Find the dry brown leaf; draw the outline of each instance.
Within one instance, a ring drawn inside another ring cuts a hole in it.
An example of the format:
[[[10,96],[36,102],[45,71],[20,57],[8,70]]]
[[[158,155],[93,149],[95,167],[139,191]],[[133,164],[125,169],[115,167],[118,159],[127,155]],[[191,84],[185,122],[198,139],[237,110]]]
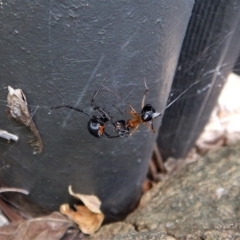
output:
[[[85,206],[79,205],[74,205],[76,211],[72,210],[69,206],[69,204],[65,204],[61,205],[60,210],[61,213],[66,215],[72,220],[76,223],[77,223],[82,232],[86,234],[92,234],[96,232],[100,227],[101,226],[104,219],[104,216],[100,210],[101,202],[96,196],[92,195],[85,195],[77,193],[74,193],[71,186],[69,186],[69,193],[74,197],[80,200],[84,203]]]
[[[10,221],[11,222],[13,222],[25,220],[25,218],[19,214],[16,210],[16,208],[13,208],[15,207],[11,205],[6,202],[0,198],[0,208],[1,210],[0,215],[4,216],[5,215]],[[1,212],[5,214],[3,215],[2,213],[1,215]],[[9,221],[7,222],[9,223]]]
[[[7,97],[8,105],[9,110],[8,111],[11,117],[15,119],[23,124],[29,128],[33,134],[34,138],[30,141],[31,146],[34,148],[34,153],[41,153],[43,149],[43,143],[38,131],[33,121],[31,114],[29,113],[27,101],[26,97],[21,89],[13,89],[12,87],[8,86],[8,90],[9,92]]]
[[[0,137],[3,138],[7,139],[9,142],[10,140],[17,141],[18,140],[18,136],[15,135],[8,132],[4,130],[1,130],[0,128]]]
[[[69,229],[74,227],[71,221],[67,219],[58,212],[55,212],[51,214],[52,215],[37,218],[24,221],[15,222],[5,226],[0,227],[0,240],[17,240],[21,239],[32,240],[58,240],[64,237],[67,233]]]
[[[91,211],[95,213],[102,213],[100,209],[101,203],[101,201],[96,196],[92,195],[87,195],[76,193],[75,194],[72,190],[72,186],[69,186],[68,191],[69,189],[69,194],[78,199],[82,201],[87,208]]]
[[[96,213],[92,212],[85,206],[80,206],[74,205],[76,211],[75,211],[71,209],[70,208],[68,204],[63,204],[62,206],[61,204],[60,211],[61,213],[67,215],[69,219],[73,220],[76,224],[77,223],[81,231],[86,234],[92,234],[96,232],[100,227],[101,226],[104,219],[104,215],[100,213]]]
[[[204,130],[197,140],[196,145],[199,153],[204,154],[210,150],[214,150],[219,148],[225,145],[233,144],[240,140],[240,123],[239,125],[240,117],[240,94],[239,96],[240,88],[240,77],[232,72],[229,76],[219,97],[218,102],[212,113],[208,123],[205,127]]]

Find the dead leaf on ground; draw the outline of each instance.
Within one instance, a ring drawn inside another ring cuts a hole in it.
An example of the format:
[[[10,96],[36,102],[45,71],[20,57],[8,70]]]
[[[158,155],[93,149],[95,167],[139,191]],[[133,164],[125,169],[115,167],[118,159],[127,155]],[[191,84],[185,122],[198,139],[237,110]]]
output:
[[[226,83],[220,95],[216,106],[212,112],[211,116],[208,123],[205,127],[202,133],[199,137],[196,143],[196,146],[200,154],[206,154],[210,150],[214,150],[219,148],[225,145],[233,144],[240,140],[240,123],[239,125],[240,117],[240,97],[239,93],[240,89],[240,77],[232,72],[228,78]]]
[[[8,132],[4,130],[0,129],[0,137],[9,140],[7,141],[13,140],[14,141],[18,141],[18,136],[15,135]]]
[[[3,240],[20,240],[18,239],[45,240],[49,239],[53,240],[57,240],[61,239],[68,234],[68,231],[75,227],[74,226],[73,223],[57,212],[50,214],[52,215],[37,218],[24,221],[15,222],[5,226],[0,227],[0,239]],[[76,230],[74,234],[76,235]]]
[[[75,211],[70,208],[69,204],[65,204],[61,205],[60,210],[61,213],[67,215],[69,219],[73,220],[76,224],[77,223],[82,232],[86,234],[92,234],[96,232],[100,227],[101,226],[104,219],[104,216],[100,210],[101,202],[96,196],[92,195],[85,195],[72,192],[72,188],[73,187],[69,186],[69,193],[74,197],[82,201],[85,205],[86,206],[78,205],[74,205]]]
[[[101,203],[101,201],[94,195],[87,195],[76,193],[75,194],[72,190],[72,186],[69,186],[68,191],[69,189],[69,194],[78,199],[82,201],[87,208],[91,211],[95,213],[102,213],[100,209]]]
[[[1,197],[0,199],[0,208],[1,210],[7,218],[11,221],[15,221],[24,220],[24,218],[16,210],[16,208],[8,202],[9,203],[5,202]],[[29,191],[25,190],[25,189],[9,187],[0,187],[0,194],[3,193],[8,192],[21,193],[27,195],[29,194]]]
[[[31,146],[34,148],[34,153],[41,153],[43,149],[43,143],[39,133],[33,121],[31,114],[29,113],[27,101],[26,97],[21,89],[13,89],[12,87],[8,86],[8,90],[9,92],[7,97],[8,105],[8,111],[11,117],[15,119],[23,124],[29,128],[33,134],[34,138],[30,141]]]
[[[96,232],[101,226],[104,219],[104,215],[91,212],[86,206],[80,206],[74,205],[75,211],[71,209],[70,208],[68,204],[62,204],[60,208],[61,213],[67,215],[69,219],[70,219],[76,223],[79,227],[82,232],[86,234],[92,234]]]

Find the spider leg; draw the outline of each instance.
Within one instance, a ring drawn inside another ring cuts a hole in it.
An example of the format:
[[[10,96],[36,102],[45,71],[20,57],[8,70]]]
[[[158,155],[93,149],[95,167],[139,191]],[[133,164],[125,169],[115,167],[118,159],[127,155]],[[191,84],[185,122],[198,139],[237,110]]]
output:
[[[151,121],[149,122],[144,122],[145,126],[149,128],[153,133],[156,133],[155,129],[154,131],[153,122]]]
[[[118,107],[113,104],[112,106],[115,107],[123,116],[123,113]]]
[[[95,105],[95,103],[94,102],[99,92],[102,88],[104,88],[110,92],[115,95],[119,98],[121,98],[119,96],[107,87],[103,85],[100,85],[100,86],[95,92],[93,97],[91,101],[91,106]]]
[[[129,135],[130,136],[136,132],[139,126],[139,124],[138,124]]]
[[[128,103],[129,108],[130,108],[133,113],[137,113],[136,110],[132,107],[133,106]]]
[[[102,89],[103,85],[100,85],[100,86],[95,92],[93,97],[91,101],[91,106],[95,105],[94,102],[100,90]]]
[[[66,108],[67,108],[80,112],[85,114],[91,117],[93,117],[93,115],[87,112],[82,109],[76,108],[70,105],[63,105],[59,106],[53,107],[51,109]]]
[[[146,94],[149,90],[147,86],[145,78],[144,79],[144,84],[146,89],[145,89],[142,101],[142,102],[141,106],[142,110],[145,104],[145,102]]]
[[[109,106],[113,107],[119,111],[119,113],[123,115],[123,113],[118,107],[113,104],[108,105],[104,106],[103,110],[104,108],[104,110],[109,107],[111,107]]]
[[[138,113],[134,112],[130,110],[131,111],[127,110],[125,112],[130,115],[136,118],[138,118]]]
[[[96,107],[93,109],[97,112],[101,119],[107,118],[108,119],[111,117],[102,109],[98,107]]]
[[[118,135],[112,136],[105,131],[104,130],[104,134],[109,138],[117,138],[122,136]]]

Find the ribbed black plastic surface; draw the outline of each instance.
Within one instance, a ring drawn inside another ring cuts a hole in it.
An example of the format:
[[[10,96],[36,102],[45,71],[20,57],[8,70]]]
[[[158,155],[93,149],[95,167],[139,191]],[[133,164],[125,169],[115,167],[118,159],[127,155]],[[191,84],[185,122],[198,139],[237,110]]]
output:
[[[225,82],[228,75],[232,70],[238,56],[239,56],[240,40],[240,1],[230,0],[213,1],[205,0],[196,0],[181,52],[172,88],[172,95],[170,101],[174,99],[192,84],[198,82],[180,99],[174,104],[166,110],[159,133],[158,142],[164,159],[172,155],[177,158],[184,157],[193,145],[201,132],[207,121]]]

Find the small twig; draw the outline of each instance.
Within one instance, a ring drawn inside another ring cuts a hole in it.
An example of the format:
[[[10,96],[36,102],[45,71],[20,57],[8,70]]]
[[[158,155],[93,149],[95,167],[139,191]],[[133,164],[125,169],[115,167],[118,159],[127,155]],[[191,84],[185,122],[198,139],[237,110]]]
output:
[[[23,189],[17,188],[11,188],[3,187],[1,188],[0,189],[0,193],[9,192],[17,192],[22,193],[26,195],[30,194],[29,193],[28,191]]]
[[[156,163],[162,173],[167,173],[167,171],[164,165],[162,157],[159,151],[159,149],[156,143],[155,143],[153,152],[155,155]]]
[[[17,141],[18,140],[18,136],[15,135],[8,132],[4,130],[1,130],[0,128],[0,137],[3,138],[7,139],[8,141],[12,140]]]
[[[152,158],[149,165],[149,170],[150,176],[152,179],[153,180],[154,180],[156,173],[157,175],[157,170],[153,160]]]

